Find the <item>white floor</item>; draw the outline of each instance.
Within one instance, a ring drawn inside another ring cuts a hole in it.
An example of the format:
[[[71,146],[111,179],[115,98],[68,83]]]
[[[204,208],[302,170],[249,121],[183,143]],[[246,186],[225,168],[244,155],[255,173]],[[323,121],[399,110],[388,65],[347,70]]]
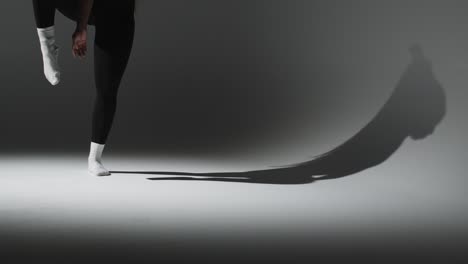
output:
[[[355,175],[335,180],[319,181],[303,185],[280,185],[198,181],[163,180],[157,181],[147,179],[166,175],[136,174],[114,174],[108,177],[96,177],[86,174],[86,155],[49,155],[1,156],[0,161],[0,232],[13,240],[44,242],[51,241],[71,241],[89,238],[102,238],[143,243],[150,241],[175,239],[191,245],[199,245],[210,242],[236,245],[255,240],[255,245],[268,247],[269,243],[296,245],[320,245],[327,249],[335,246],[363,248],[371,246],[381,249],[397,245],[402,250],[408,246],[418,249],[447,246],[468,241],[468,209],[465,192],[466,180],[461,171],[446,171],[458,161],[445,158],[443,151],[431,155],[431,159],[410,159],[417,153],[425,153],[424,145],[419,143],[408,143],[384,164]],[[152,171],[207,172],[240,171],[265,168],[265,162],[256,163],[254,158],[244,162],[222,159],[191,159],[187,158],[127,155],[129,156],[106,156],[105,163],[112,171]]]

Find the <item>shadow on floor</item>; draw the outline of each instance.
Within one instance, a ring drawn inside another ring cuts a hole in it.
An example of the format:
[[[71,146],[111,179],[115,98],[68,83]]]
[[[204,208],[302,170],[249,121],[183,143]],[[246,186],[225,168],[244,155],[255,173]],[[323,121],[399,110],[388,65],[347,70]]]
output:
[[[401,77],[390,97],[374,118],[354,136],[339,146],[326,153],[315,157],[311,160],[299,163],[282,166],[270,169],[239,172],[222,172],[200,173],[157,171],[112,171],[111,173],[175,176],[177,177],[153,177],[148,180],[182,180],[235,182],[269,184],[304,184],[313,182],[317,180],[334,179],[348,176],[381,164],[394,154],[408,137],[415,140],[423,139],[432,134],[437,125],[441,122],[446,113],[446,100],[443,88],[435,78],[430,62],[424,54],[422,49],[418,44],[410,48],[412,60]]]

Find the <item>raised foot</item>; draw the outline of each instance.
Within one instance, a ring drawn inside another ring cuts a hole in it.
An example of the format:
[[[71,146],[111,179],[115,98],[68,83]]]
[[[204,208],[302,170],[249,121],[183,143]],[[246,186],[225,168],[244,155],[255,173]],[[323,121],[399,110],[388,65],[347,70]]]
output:
[[[57,85],[60,81],[60,69],[58,61],[59,53],[59,47],[58,47],[54,45],[47,45],[46,43],[42,43],[43,65],[44,70],[44,74],[47,80],[53,85]]]

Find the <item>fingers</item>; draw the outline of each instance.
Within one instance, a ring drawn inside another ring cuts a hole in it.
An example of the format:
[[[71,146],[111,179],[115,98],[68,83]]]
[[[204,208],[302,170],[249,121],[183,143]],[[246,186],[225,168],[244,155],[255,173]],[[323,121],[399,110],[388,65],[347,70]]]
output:
[[[85,57],[85,53],[82,48],[77,48],[75,51],[75,57],[79,57],[77,58],[82,59]]]
[[[81,44],[77,45],[77,46],[75,50],[75,53],[78,58],[83,59],[85,57],[86,53],[86,46]]]
[[[81,59],[85,58],[87,51],[87,40],[86,31],[80,30],[78,30],[73,33],[72,38],[72,53],[75,58],[77,58]]]
[[[74,43],[73,48],[72,46],[72,51],[73,55],[75,58],[84,59],[86,55],[87,51],[87,47],[86,43]]]

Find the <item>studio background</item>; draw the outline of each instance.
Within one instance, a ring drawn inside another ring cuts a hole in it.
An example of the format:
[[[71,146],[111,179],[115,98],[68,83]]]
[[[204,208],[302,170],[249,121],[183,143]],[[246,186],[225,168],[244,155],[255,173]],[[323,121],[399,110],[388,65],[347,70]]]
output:
[[[136,34],[132,56],[119,92],[117,113],[106,149],[106,159],[119,154],[137,157],[124,164],[110,164],[138,171],[139,154],[151,156],[151,162],[143,164],[147,170],[190,171],[246,170],[300,162],[330,150],[352,137],[374,117],[388,100],[411,61],[409,47],[418,42],[432,63],[434,75],[444,89],[446,100],[446,113],[432,135],[420,140],[409,139],[383,164],[347,178],[325,183],[295,186],[246,185],[184,182],[170,181],[165,185],[126,175],[113,177],[99,182],[83,177],[85,164],[63,163],[76,169],[69,179],[64,172],[46,167],[39,168],[48,181],[32,176],[36,184],[20,182],[14,174],[18,168],[28,168],[28,164],[9,164],[9,173],[0,170],[9,186],[1,205],[5,210],[2,228],[21,237],[10,228],[21,225],[27,230],[39,217],[48,228],[53,220],[64,224],[63,232],[68,234],[70,225],[77,232],[89,226],[107,227],[112,232],[127,232],[140,239],[151,230],[168,230],[170,239],[186,230],[215,236],[245,234],[263,228],[259,238],[269,242],[267,234],[279,234],[279,240],[288,243],[296,235],[305,241],[299,249],[309,249],[310,243],[321,237],[333,245],[344,236],[358,232],[365,249],[380,239],[388,238],[403,248],[417,240],[424,246],[454,243],[459,248],[468,240],[466,195],[467,177],[468,50],[468,2],[458,0],[267,0],[172,0],[162,1],[140,0],[136,16]],[[94,94],[92,48],[85,61],[73,60],[70,48],[74,23],[57,13],[57,41],[61,48],[62,81],[58,86],[50,86],[43,76],[41,55],[30,1],[3,1],[0,5],[2,32],[0,70],[0,161],[7,163],[11,157],[31,155],[30,160],[39,164],[53,154],[77,154],[86,161],[91,132],[91,117]],[[377,144],[393,133],[390,129],[368,141]],[[14,206],[22,200],[26,209],[49,205],[50,210],[21,210]],[[69,194],[79,207],[73,208],[61,199]],[[415,107],[429,99],[423,93],[413,101]],[[55,228],[37,229],[54,237]],[[93,42],[94,29],[90,28],[90,48]],[[132,233],[137,222],[142,233]],[[36,197],[37,205],[23,197]],[[39,184],[44,184],[43,192],[36,190]],[[193,236],[191,241],[198,244],[198,236]],[[354,235],[347,241],[357,244]],[[49,194],[50,186],[59,186]],[[115,226],[108,226],[108,221],[115,221]]]
[[[408,49],[413,43],[420,43],[433,63],[435,74],[448,94],[448,114],[435,135],[426,144],[435,143],[440,136],[439,144],[452,146],[450,155],[456,157],[463,153],[461,136],[466,129],[465,118],[467,93],[465,87],[468,39],[465,33],[468,20],[465,14],[465,4],[459,1],[249,1],[140,1],[137,13],[137,31],[132,57],[120,90],[118,110],[108,146],[114,152],[139,151],[185,154],[273,152],[277,151],[313,155],[319,154],[341,143],[361,128],[373,117],[388,98],[410,61]],[[2,128],[0,142],[2,152],[87,151],[90,135],[90,121],[94,92],[92,69],[92,49],[84,62],[73,59],[69,48],[74,24],[57,13],[58,42],[61,47],[62,82],[54,88],[43,78],[41,56],[34,25],[31,4],[27,1],[2,3],[1,23],[8,26],[4,29],[9,41],[0,42],[2,53],[1,67],[3,81],[0,100]],[[94,31],[91,27],[89,43],[92,47]]]

